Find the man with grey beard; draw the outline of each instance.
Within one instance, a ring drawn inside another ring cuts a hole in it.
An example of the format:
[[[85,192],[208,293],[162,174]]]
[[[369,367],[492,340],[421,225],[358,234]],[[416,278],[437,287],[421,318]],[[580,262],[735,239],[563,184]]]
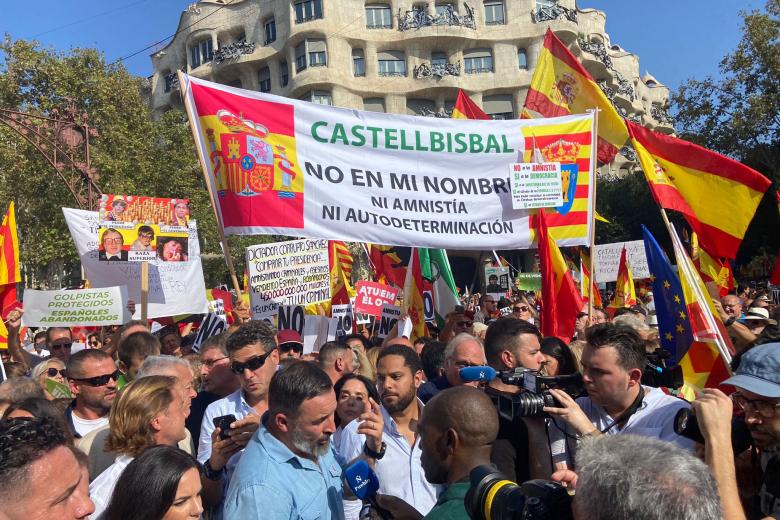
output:
[[[292,362],[294,363],[273,375],[268,392],[268,412],[264,415],[260,426],[246,447],[230,482],[224,502],[224,518],[303,518],[344,519],[342,500],[341,469],[330,448],[330,438],[336,429],[334,418],[337,402],[330,379],[324,371],[311,362]]]

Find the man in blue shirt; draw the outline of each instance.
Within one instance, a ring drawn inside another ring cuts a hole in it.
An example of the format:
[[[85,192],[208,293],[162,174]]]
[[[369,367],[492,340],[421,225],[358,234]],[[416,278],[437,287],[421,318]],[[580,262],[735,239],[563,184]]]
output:
[[[280,519],[343,519],[341,470],[330,448],[330,437],[335,431],[334,415],[337,402],[330,379],[322,369],[310,362],[295,362],[273,376],[268,393],[268,411],[263,417],[261,426],[249,442],[230,482],[224,504],[224,518],[254,518],[258,517]]]

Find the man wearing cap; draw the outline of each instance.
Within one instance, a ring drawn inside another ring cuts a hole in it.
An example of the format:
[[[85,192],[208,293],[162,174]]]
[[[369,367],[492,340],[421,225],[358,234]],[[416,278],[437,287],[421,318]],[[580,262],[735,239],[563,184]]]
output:
[[[127,206],[127,202],[121,197],[116,197],[112,202],[112,210],[105,215],[105,221],[122,221],[121,215],[125,210]]]
[[[757,336],[763,331],[766,326],[771,325],[777,325],[777,321],[769,317],[769,313],[766,308],[758,307],[751,307],[745,315],[743,321],[748,329]]]
[[[277,336],[279,355],[280,359],[289,358],[296,359],[300,359],[303,353],[303,342],[301,336],[297,331],[290,329],[278,330]]]

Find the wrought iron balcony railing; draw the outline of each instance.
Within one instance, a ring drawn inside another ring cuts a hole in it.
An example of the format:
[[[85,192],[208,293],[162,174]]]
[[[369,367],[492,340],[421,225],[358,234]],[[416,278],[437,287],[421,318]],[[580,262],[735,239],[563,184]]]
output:
[[[467,4],[464,4],[467,14],[461,15],[456,12],[452,4],[438,6],[443,8],[434,15],[428,14],[427,5],[420,7],[416,7],[402,14],[399,8],[398,21],[398,27],[399,31],[404,31],[413,29],[418,30],[424,27],[445,25],[452,26],[466,27],[472,29],[476,29],[474,9]]]
[[[460,62],[454,63],[435,63],[431,64],[427,63],[423,63],[415,67],[413,71],[413,76],[415,79],[419,79],[432,77],[441,78],[447,75],[456,76],[460,76],[461,68]]]
[[[554,20],[561,18],[564,18],[575,23],[577,22],[577,11],[566,7],[555,4],[550,6],[540,6],[534,11],[532,11],[532,18],[535,23]]]
[[[219,64],[225,61],[233,61],[238,59],[242,55],[254,53],[255,43],[242,40],[242,41],[235,42],[221,47],[213,53],[213,57],[215,64]]]

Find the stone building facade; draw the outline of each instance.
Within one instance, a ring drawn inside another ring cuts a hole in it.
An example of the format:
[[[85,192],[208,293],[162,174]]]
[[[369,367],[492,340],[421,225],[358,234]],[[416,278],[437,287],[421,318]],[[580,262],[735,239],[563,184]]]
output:
[[[578,9],[573,0],[200,0],[182,13],[173,41],[152,55],[151,103],[155,116],[182,104],[175,72],[181,69],[194,76],[228,85],[348,108],[449,118],[458,90],[462,89],[493,118],[516,118],[523,105],[548,26],[567,45],[599,83],[622,115],[655,130],[670,133],[674,130],[666,112],[669,90],[651,76],[639,77],[639,57],[611,42],[605,30],[606,14],[595,9]],[[633,169],[636,160],[630,149],[617,156],[611,173],[620,174]]]

